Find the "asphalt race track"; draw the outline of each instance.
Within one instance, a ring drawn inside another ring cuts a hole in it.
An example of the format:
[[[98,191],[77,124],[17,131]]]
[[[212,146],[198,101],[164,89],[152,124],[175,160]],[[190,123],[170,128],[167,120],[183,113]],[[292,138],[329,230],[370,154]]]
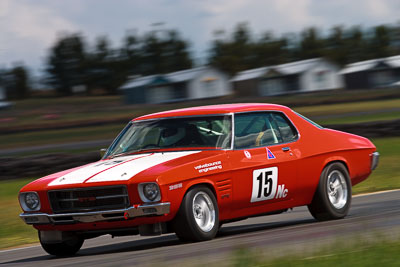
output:
[[[218,261],[228,261],[234,251],[240,248],[252,248],[262,252],[264,256],[270,257],[283,256],[288,253],[318,250],[321,246],[336,244],[343,241],[348,244],[355,240],[367,240],[379,237],[392,238],[400,238],[400,190],[364,195],[353,198],[352,206],[349,214],[345,219],[325,222],[317,222],[311,216],[306,207],[297,208],[284,214],[253,218],[238,222],[224,225],[216,239],[207,242],[195,243],[182,243],[173,234],[155,237],[141,237],[137,236],[112,238],[108,236],[87,240],[82,248],[76,256],[67,258],[58,258],[48,255],[38,246],[0,251],[0,266],[112,266],[132,266],[143,265],[156,266],[175,265],[178,261],[181,265],[214,263]]]

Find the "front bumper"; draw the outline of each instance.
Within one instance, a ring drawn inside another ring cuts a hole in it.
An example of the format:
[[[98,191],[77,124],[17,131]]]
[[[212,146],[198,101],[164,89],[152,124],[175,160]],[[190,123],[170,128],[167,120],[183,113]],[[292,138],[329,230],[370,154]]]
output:
[[[36,213],[21,213],[20,218],[27,224],[69,224],[81,222],[85,223],[102,221],[132,219],[136,217],[151,216],[157,216],[167,214],[170,212],[170,205],[169,201],[164,203],[146,204],[130,207],[126,209],[114,210],[100,211],[88,212],[72,213],[58,214]]]

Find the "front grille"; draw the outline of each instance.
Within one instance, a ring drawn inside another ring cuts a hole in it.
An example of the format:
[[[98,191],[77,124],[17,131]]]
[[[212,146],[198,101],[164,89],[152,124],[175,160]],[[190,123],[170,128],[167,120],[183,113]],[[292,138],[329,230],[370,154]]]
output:
[[[49,191],[48,194],[51,206],[54,213],[71,213],[76,212],[99,211],[129,208],[129,198],[126,186],[109,186],[107,187],[96,187],[76,189],[57,190]]]

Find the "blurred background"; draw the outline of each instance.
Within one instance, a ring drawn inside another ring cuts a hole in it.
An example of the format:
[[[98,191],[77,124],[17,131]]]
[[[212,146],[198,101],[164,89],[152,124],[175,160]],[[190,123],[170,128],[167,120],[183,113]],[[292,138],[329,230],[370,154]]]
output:
[[[17,200],[18,190],[26,183],[53,172],[98,160],[100,156],[99,149],[106,148],[128,121],[137,116],[157,111],[201,105],[241,102],[266,102],[286,105],[326,127],[352,132],[372,139],[381,154],[380,166],[367,181],[355,187],[354,192],[361,193],[400,188],[400,61],[400,2],[395,0],[309,1],[260,1],[256,0],[238,1],[186,1],[176,0],[136,1],[72,0],[63,2],[46,0],[25,1],[0,0],[0,225],[0,249],[37,242],[35,231],[22,223],[18,217],[20,210]]]

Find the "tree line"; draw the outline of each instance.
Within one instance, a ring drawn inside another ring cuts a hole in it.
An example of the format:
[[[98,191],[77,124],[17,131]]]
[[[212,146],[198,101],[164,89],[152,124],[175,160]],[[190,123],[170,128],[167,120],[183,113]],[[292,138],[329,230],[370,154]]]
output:
[[[385,57],[400,54],[400,26],[389,26],[381,25],[364,30],[358,26],[346,28],[342,26],[336,26],[330,29],[328,33],[323,34],[318,28],[314,27],[308,28],[297,34],[287,34],[277,37],[271,32],[266,32],[256,39],[252,34],[246,23],[242,23],[237,25],[233,32],[230,36],[226,37],[224,32],[216,32],[217,38],[213,41],[209,63],[222,69],[233,75],[237,72],[248,69],[290,62],[318,57],[324,57],[342,66],[351,63],[365,60]]]
[[[89,95],[99,88],[108,94],[117,94],[117,89],[126,82],[128,77],[167,73],[191,68],[196,64],[190,51],[191,43],[183,38],[177,30],[166,30],[164,31],[151,31],[139,36],[135,31],[128,32],[124,38],[120,47],[113,48],[107,36],[99,36],[92,46],[81,33],[65,34],[59,37],[49,50],[45,68],[45,82],[61,96],[71,95],[76,91],[83,91]],[[214,32],[214,39],[211,43],[205,63],[218,68],[232,75],[242,70],[318,57],[324,57],[342,66],[349,63],[400,54],[400,26],[381,25],[365,29],[358,26],[347,27],[335,26],[326,33],[315,27],[306,28],[299,33],[284,34],[278,37],[271,31],[264,32],[260,35],[253,34],[247,23],[238,23],[230,33],[220,30]],[[0,82],[7,90],[9,98],[25,98],[29,96],[29,74],[24,64],[20,64],[9,70],[0,70]]]

